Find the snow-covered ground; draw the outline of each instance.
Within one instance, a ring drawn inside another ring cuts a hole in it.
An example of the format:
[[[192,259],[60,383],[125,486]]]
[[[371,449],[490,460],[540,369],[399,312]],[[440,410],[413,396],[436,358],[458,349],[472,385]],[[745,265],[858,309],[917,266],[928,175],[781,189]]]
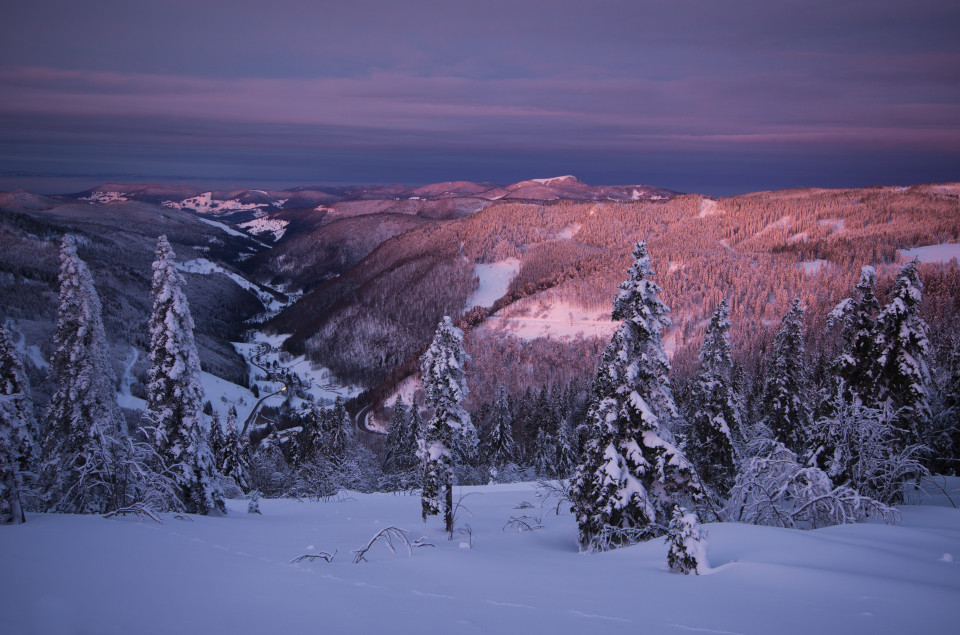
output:
[[[902,260],[908,261],[917,258],[924,263],[948,263],[955,258],[960,263],[960,244],[940,244],[900,250],[900,256]]]
[[[719,208],[717,201],[709,198],[702,198],[700,202],[700,210],[699,208],[698,218],[703,218],[714,215],[723,213],[723,210]]]
[[[206,275],[222,274],[234,281],[237,285],[258,297],[266,308],[268,315],[274,315],[286,306],[272,294],[238,274],[227,270],[218,264],[204,258],[176,263],[177,269],[182,272]]]
[[[289,223],[288,221],[280,219],[261,217],[239,224],[239,226],[247,229],[250,233],[259,235],[264,234],[270,234],[275,242],[279,240],[284,234]]]
[[[304,356],[293,357],[278,350],[289,335],[276,335],[256,332],[252,340],[248,342],[234,342],[234,347],[248,362],[250,373],[250,382],[259,384],[261,395],[280,390],[284,385],[279,382],[271,382],[261,379],[265,372],[259,366],[273,369],[273,362],[277,361],[277,370],[285,369],[299,377],[302,382],[304,392],[310,394],[316,403],[332,403],[339,396],[345,400],[356,396],[362,391],[361,387],[340,382],[328,368],[315,365]],[[278,395],[266,401],[264,405],[278,405],[283,401],[284,395]]]
[[[578,335],[608,337],[615,331],[620,322],[610,321],[608,313],[604,314],[603,310],[587,309],[583,307],[563,302],[550,302],[535,298],[522,300],[488,318],[480,328],[498,331],[523,339],[534,339],[540,337],[548,337],[556,339],[572,338]]]
[[[702,576],[680,576],[666,571],[666,546],[658,540],[602,554],[577,553],[575,521],[564,508],[558,517],[550,505],[541,508],[531,483],[455,489],[455,497],[466,494],[456,525],[473,530],[448,541],[436,517],[423,526],[418,496],[352,493],[342,501],[261,500],[262,516],[246,514],[246,501],[228,501],[229,515],[178,520],[165,513],[162,525],[128,518],[30,514],[24,526],[0,526],[0,561],[5,564],[0,605],[4,634],[284,633],[511,633],[778,634],[845,633],[951,635],[956,632],[960,587],[960,510],[936,506],[904,507],[900,525],[847,525],[806,532],[726,523],[708,525],[710,570]],[[375,533],[393,525],[435,546],[391,553],[382,543],[373,546],[363,563],[354,564],[352,551],[363,547]],[[541,520],[541,530],[519,533],[506,524],[522,514]],[[333,561],[291,561],[300,555],[336,551]],[[527,501],[533,509],[516,508]]]
[[[219,200],[212,199],[212,192],[206,192],[199,195],[179,201],[164,201],[162,206],[179,209],[187,209],[202,214],[211,214],[215,215],[231,213],[239,211],[254,211],[266,213],[262,209],[268,205],[253,203],[243,203],[235,199]],[[281,206],[285,201],[272,203],[277,207]]]
[[[474,275],[479,278],[479,287],[468,297],[465,307],[465,311],[475,306],[488,307],[492,306],[496,300],[506,294],[510,283],[519,272],[521,263],[519,259],[512,258],[490,264],[479,264],[475,266]]]
[[[120,202],[127,202],[129,199],[121,193],[113,191],[109,192],[101,192],[93,192],[88,196],[78,199],[88,201],[99,203]]]
[[[819,274],[823,267],[827,265],[829,261],[822,259],[818,259],[810,261],[805,261],[801,263],[805,274],[809,276]]]

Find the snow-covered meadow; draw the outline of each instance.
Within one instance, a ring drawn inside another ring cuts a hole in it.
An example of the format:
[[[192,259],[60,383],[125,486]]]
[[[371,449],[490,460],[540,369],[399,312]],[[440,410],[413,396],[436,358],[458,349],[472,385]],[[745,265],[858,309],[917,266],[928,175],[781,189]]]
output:
[[[575,522],[564,507],[555,515],[555,500],[541,506],[533,483],[455,489],[455,499],[465,494],[455,524],[464,531],[448,541],[436,517],[423,526],[418,496],[352,493],[335,501],[261,500],[262,516],[246,514],[247,501],[228,501],[228,516],[176,519],[165,513],[162,525],[130,518],[106,519],[96,516],[30,514],[25,525],[0,527],[0,559],[5,565],[0,603],[4,633],[555,633],[724,633],[729,634],[892,633],[954,634],[960,614],[960,513],[942,497],[931,504],[901,507],[903,520],[898,525],[864,524],[805,531],[724,523],[708,524],[710,569],[705,576],[682,576],[667,572],[664,543],[659,540],[601,554],[577,553]],[[393,553],[376,543],[363,563],[354,564],[352,550],[361,548],[378,531],[391,525],[407,530],[413,540],[424,536],[435,546]],[[523,515],[541,520],[542,529],[519,532],[507,522]],[[290,562],[300,555],[337,551],[334,560]]]

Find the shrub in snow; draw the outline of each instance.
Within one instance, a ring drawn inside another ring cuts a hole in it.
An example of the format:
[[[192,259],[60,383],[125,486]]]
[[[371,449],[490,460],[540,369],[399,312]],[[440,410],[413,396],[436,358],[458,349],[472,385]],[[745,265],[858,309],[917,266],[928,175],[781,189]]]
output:
[[[686,513],[680,506],[676,506],[672,514],[666,538],[668,549],[667,560],[671,571],[687,575],[691,573],[700,574],[708,568],[706,539],[701,531],[695,515],[691,513]]]
[[[761,525],[807,529],[854,522],[862,522],[869,517],[878,517],[888,523],[894,523],[898,517],[896,510],[875,499],[862,495],[846,485],[835,486],[827,474],[817,467],[805,467],[798,462],[796,455],[779,441],[759,438],[754,444],[755,456],[744,463],[731,492],[725,511],[728,518],[735,521]]]
[[[251,493],[247,509],[247,513],[261,515],[261,511],[259,505],[259,493],[255,490],[251,492]]]
[[[635,260],[614,302],[613,318],[623,320],[603,354],[593,386],[587,421],[589,436],[580,465],[572,482],[570,494],[579,529],[579,545],[582,550],[602,550],[665,534],[676,497],[700,497],[700,488],[692,467],[680,451],[671,443],[668,432],[660,425],[677,414],[668,382],[669,365],[661,340],[662,329],[670,323],[666,315],[670,310],[659,298],[660,288],[650,279],[653,275],[644,243],[637,243],[633,253]]]
[[[886,504],[895,504],[903,501],[903,484],[907,479],[927,475],[927,470],[918,462],[926,448],[918,444],[904,445],[900,440],[900,433],[894,425],[894,419],[888,407],[872,408],[863,405],[841,380],[827,400],[821,406],[821,415],[815,420],[811,435],[813,442],[813,458],[826,472],[833,482],[848,486],[858,492],[876,499]]]
[[[458,444],[476,440],[476,433],[469,415],[460,404],[468,393],[464,367],[469,357],[464,353],[462,344],[463,332],[453,326],[450,317],[444,317],[439,324],[431,345],[421,359],[422,381],[427,398],[426,404],[433,413],[419,440],[419,455],[423,466],[422,489],[422,518],[443,512],[447,533],[453,534],[453,505],[452,496],[454,455]]]

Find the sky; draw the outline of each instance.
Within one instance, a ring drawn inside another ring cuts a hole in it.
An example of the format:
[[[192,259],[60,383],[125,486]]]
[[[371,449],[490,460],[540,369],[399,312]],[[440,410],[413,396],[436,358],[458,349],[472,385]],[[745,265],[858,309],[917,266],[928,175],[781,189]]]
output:
[[[575,0],[394,1],[376,0],[168,0],[159,2],[48,0],[6,0],[0,26],[0,190],[23,188],[46,193],[79,191],[103,182],[176,183],[215,187],[290,187],[296,185],[367,183],[423,184],[454,179],[505,183],[572,173],[590,184],[645,184],[715,195],[792,187],[852,187],[960,180],[960,3],[955,0],[697,0]]]

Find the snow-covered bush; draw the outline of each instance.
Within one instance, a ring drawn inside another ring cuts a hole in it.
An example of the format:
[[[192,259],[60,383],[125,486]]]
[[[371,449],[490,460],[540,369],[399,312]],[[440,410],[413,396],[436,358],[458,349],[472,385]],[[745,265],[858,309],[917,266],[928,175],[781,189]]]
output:
[[[878,517],[888,523],[898,521],[899,512],[879,501],[865,496],[846,486],[835,486],[826,473],[817,467],[805,467],[799,463],[795,454],[779,442],[767,439],[758,439],[754,444],[755,456],[745,462],[737,478],[725,510],[726,516],[731,520],[753,524],[792,528],[810,529],[819,527],[863,521],[870,517]]]
[[[691,573],[700,574],[708,568],[707,551],[707,542],[694,514],[685,512],[682,507],[678,505],[674,509],[665,542],[668,546],[667,560],[671,571],[687,575]]]

